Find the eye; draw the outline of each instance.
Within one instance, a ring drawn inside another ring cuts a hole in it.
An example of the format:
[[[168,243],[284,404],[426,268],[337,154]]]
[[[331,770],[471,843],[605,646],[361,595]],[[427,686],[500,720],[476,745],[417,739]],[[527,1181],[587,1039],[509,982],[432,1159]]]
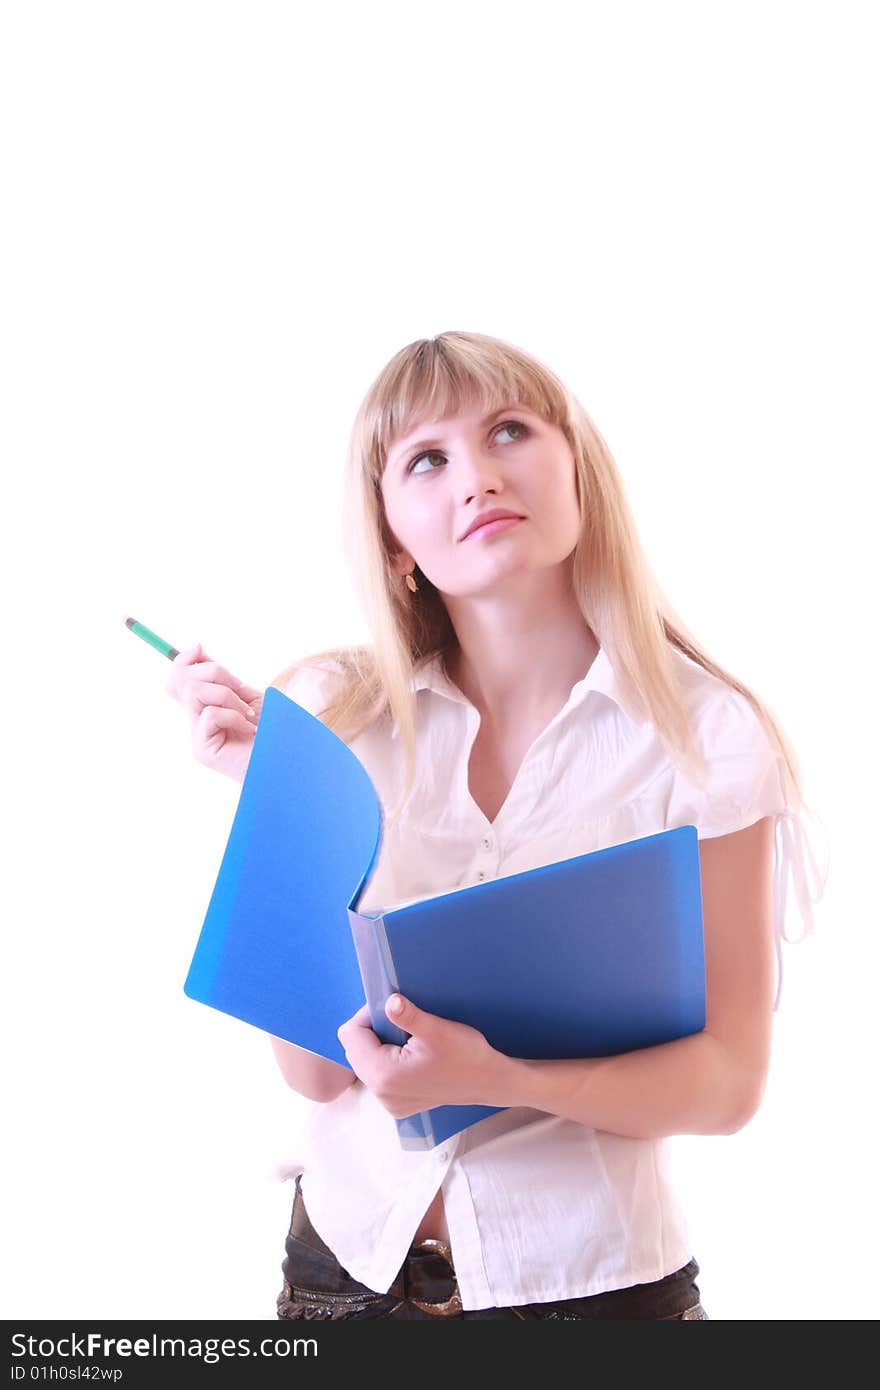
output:
[[[527,426],[521,422],[516,420],[511,420],[509,421],[504,421],[498,428],[498,430],[503,430],[513,426],[517,429],[522,431],[522,434],[518,437],[522,438],[528,431]]]
[[[508,430],[512,427],[517,430],[521,431],[520,439],[528,435],[530,429],[523,423],[514,419],[504,421],[496,427],[494,433],[496,434],[503,430]],[[415,465],[422,459],[438,458],[445,459],[445,455],[437,451],[428,451],[416,455],[409,463],[406,470],[407,474],[414,473]],[[435,471],[430,469],[426,471]]]

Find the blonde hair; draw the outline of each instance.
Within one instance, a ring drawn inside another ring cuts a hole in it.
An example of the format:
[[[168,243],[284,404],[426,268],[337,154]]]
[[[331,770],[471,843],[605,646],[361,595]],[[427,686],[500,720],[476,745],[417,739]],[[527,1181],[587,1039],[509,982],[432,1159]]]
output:
[[[455,415],[465,402],[481,404],[486,414],[519,403],[563,431],[574,457],[581,528],[573,556],[572,583],[583,617],[607,655],[627,701],[651,721],[671,760],[703,786],[707,769],[692,729],[670,646],[746,697],[785,760],[798,812],[805,804],[796,756],[774,716],[750,689],[710,658],[675,613],[649,569],[613,455],[584,408],[549,367],[512,344],[479,333],[445,332],[431,339],[418,339],[400,350],[379,373],[359,407],[352,430],[346,466],[344,532],[357,590],[362,596],[373,646],[328,649],[287,667],[271,684],[283,690],[295,670],[333,662],[342,676],[331,702],[319,716],[340,737],[349,742],[383,716],[395,721],[405,750],[406,776],[403,796],[388,818],[393,822],[413,790],[416,759],[415,697],[411,687],[416,670],[439,654],[445,659],[458,641],[439,591],[420,572],[418,593],[411,593],[391,563],[400,548],[386,520],[380,483],[391,444],[423,421]]]

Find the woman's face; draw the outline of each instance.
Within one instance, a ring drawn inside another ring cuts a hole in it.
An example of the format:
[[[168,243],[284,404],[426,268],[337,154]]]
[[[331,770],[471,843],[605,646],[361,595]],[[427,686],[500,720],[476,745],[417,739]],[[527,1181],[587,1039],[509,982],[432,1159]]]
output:
[[[415,564],[440,592],[457,597],[504,590],[505,579],[562,564],[574,549],[580,532],[574,457],[563,431],[521,406],[512,406],[486,417],[477,409],[438,421],[423,421],[410,434],[391,443],[380,485],[388,523],[401,549],[394,562],[399,575],[411,572]],[[508,509],[525,518],[505,527],[481,529],[464,539],[465,532],[478,515],[492,509]]]

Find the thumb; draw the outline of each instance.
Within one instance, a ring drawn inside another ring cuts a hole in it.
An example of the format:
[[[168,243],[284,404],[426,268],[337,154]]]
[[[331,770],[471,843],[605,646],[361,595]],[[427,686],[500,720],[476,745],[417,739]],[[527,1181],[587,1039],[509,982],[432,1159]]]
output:
[[[414,1031],[414,1024],[418,1027],[418,1020],[423,1016],[421,1011],[405,997],[397,993],[392,993],[386,1002],[386,1015],[394,1022],[410,1032]]]

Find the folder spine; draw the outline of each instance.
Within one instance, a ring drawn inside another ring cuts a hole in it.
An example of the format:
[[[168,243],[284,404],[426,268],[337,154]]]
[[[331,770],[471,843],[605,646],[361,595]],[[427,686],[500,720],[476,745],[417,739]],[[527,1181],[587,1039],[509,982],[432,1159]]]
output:
[[[373,917],[361,914],[349,907],[348,912],[354,946],[358,961],[373,1030],[382,1041],[404,1046],[410,1035],[389,1020],[385,1011],[386,1002],[390,995],[399,989],[397,974],[388,941],[387,931],[383,914]],[[402,1148],[420,1150],[434,1147],[435,1142],[430,1110],[395,1120]]]
[[[348,912],[352,935],[373,1030],[382,1041],[404,1045],[409,1035],[387,1018],[385,1007],[388,997],[398,989],[397,976],[389,948],[384,919],[381,915],[370,918],[350,908]]]

